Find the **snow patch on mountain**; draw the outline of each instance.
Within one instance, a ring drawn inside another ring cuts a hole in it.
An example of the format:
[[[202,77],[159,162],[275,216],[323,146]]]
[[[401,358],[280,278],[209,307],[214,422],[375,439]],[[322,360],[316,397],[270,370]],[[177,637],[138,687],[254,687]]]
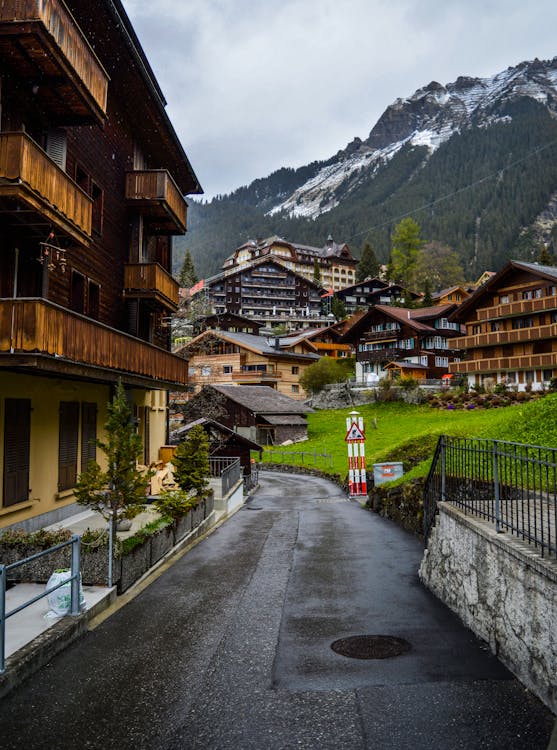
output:
[[[332,159],[313,177],[284,199],[281,195],[277,203],[267,214],[271,215],[282,212],[290,216],[313,218],[334,208],[365,180],[372,178],[379,168],[392,159],[405,144],[426,147],[430,155],[454,134],[474,125],[484,127],[512,121],[510,116],[500,111],[505,103],[523,97],[528,97],[544,105],[557,114],[557,57],[550,61],[536,61],[523,63],[487,78],[460,77],[454,82],[444,86],[434,81],[405,99],[398,99],[387,108],[372,130],[366,141],[356,140]]]

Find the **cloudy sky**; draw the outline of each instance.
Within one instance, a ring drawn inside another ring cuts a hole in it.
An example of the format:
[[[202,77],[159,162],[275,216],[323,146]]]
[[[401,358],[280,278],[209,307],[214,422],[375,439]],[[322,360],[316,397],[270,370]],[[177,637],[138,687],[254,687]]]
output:
[[[446,84],[461,75],[488,76],[527,59],[557,57],[557,2],[551,0],[344,0],[158,0],[122,0],[168,101],[168,112],[208,197],[235,189],[282,166],[294,167],[329,157],[357,136],[365,139],[382,112],[396,97],[406,97],[433,79]]]

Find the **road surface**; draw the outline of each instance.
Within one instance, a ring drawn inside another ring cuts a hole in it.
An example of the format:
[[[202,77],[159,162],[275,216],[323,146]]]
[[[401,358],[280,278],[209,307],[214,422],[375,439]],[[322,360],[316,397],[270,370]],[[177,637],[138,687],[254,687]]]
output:
[[[1,748],[64,750],[126,748],[157,750],[344,750],[545,750],[552,726],[552,716],[418,580],[416,573],[422,553],[421,543],[391,523],[350,502],[333,483],[310,477],[263,473],[259,490],[245,507],[159,577],[135,598],[0,702],[0,744]],[[330,644],[341,637],[381,634],[406,639],[412,648],[401,656],[385,659],[351,659],[333,652]]]

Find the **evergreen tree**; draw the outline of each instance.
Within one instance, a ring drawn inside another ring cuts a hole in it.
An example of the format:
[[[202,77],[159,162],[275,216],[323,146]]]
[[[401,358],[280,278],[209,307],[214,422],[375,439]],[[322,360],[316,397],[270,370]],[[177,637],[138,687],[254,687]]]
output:
[[[346,318],[346,307],[344,301],[338,297],[334,296],[331,302],[331,312],[337,321],[340,321]]]
[[[393,275],[395,280],[399,281],[406,291],[410,290],[414,284],[419,252],[424,242],[420,239],[420,226],[411,217],[407,217],[397,224],[391,237],[392,245],[392,250],[391,254],[393,269]]]
[[[178,280],[181,288],[190,288],[196,284],[198,280],[189,249],[186,249],[183,263]]]
[[[422,307],[426,308],[433,305],[431,283],[429,279],[430,278],[426,278],[424,284],[423,290],[424,294],[422,301]]]
[[[115,533],[119,515],[131,518],[143,509],[150,474],[142,474],[136,466],[142,453],[142,442],[132,420],[132,413],[122,384],[119,380],[114,397],[107,407],[108,416],[105,426],[106,440],[97,440],[97,446],[106,454],[107,470],[103,471],[97,461],[91,461],[85,471],[79,476],[75,491],[75,495],[77,503],[90,507],[99,512],[111,522]]]
[[[181,489],[187,492],[194,490],[197,497],[201,497],[208,486],[208,478],[210,474],[209,459],[209,442],[205,431],[201,425],[195,425],[189,432],[187,436],[177,447],[172,461],[174,468],[174,476]]]
[[[375,278],[379,276],[380,266],[374,251],[370,243],[366,242],[363,247],[356,271],[356,282],[364,281],[367,278]]]
[[[539,254],[537,259],[539,264],[549,266],[555,266],[555,256],[550,251],[548,247],[543,243],[541,245]]]
[[[313,272],[313,280],[316,284],[321,285],[322,278],[321,274],[321,270],[318,259],[316,258],[314,259]]]

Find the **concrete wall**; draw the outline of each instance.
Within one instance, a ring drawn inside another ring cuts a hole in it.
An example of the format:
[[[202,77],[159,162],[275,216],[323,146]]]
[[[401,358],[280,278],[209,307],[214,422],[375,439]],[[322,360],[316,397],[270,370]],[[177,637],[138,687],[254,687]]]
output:
[[[421,580],[464,621],[466,625],[489,644],[492,650],[513,673],[553,711],[557,712],[557,561],[544,559],[531,547],[506,534],[497,534],[492,526],[475,518],[467,517],[456,508],[442,504],[419,571]]]

